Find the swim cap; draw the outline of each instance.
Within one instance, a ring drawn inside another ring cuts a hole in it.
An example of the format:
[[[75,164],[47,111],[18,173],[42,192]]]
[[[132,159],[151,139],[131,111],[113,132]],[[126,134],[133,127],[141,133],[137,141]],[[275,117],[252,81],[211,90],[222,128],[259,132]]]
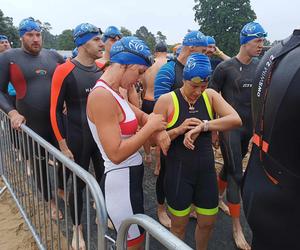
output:
[[[77,46],[74,50],[73,48],[72,54],[72,58],[75,58],[78,54],[78,50]]]
[[[252,40],[256,38],[263,38],[267,36],[267,33],[259,23],[255,22],[249,22],[251,23],[247,23],[242,29],[240,33],[240,44],[242,45],[247,43]]]
[[[0,41],[7,40],[8,40],[7,36],[3,35],[0,35]]]
[[[190,31],[190,32],[186,34],[183,40],[183,41],[182,45],[185,46],[208,46],[207,39],[207,38],[202,32],[198,31]]]
[[[159,42],[155,45],[155,52],[167,52],[167,44],[164,42],[161,41]]]
[[[26,32],[30,32],[30,31],[34,30],[38,32],[41,32],[41,27],[39,23],[35,21],[32,17],[31,17],[24,19],[20,22],[19,27],[19,34],[21,38]]]
[[[207,39],[208,45],[216,44],[216,42],[214,38],[210,36],[207,36]]]
[[[74,29],[73,36],[74,41],[77,47],[78,47],[84,44],[94,37],[101,34],[101,30],[97,27],[89,23],[83,23],[81,24],[80,24]]]
[[[142,65],[151,66],[153,61],[149,47],[143,41],[136,37],[132,36],[127,36],[129,37],[124,37],[112,45],[110,53],[110,62],[113,63],[117,63],[125,65],[136,64]]]
[[[211,66],[209,58],[205,55],[200,53],[192,53],[188,58],[183,71],[183,79],[192,81],[196,83],[200,83],[208,79],[208,78],[211,74]]]
[[[117,35],[120,38],[122,38],[122,34],[118,28],[114,26],[109,26],[105,31],[103,35],[102,40],[104,43],[108,40],[107,39],[111,38],[114,39]]]

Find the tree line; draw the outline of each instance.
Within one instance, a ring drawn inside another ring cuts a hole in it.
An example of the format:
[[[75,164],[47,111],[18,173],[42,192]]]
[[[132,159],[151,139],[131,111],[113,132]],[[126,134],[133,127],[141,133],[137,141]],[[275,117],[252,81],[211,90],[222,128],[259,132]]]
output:
[[[194,8],[195,14],[194,20],[199,24],[199,28],[204,34],[212,36],[216,39],[218,47],[231,56],[235,55],[239,49],[239,33],[242,27],[248,22],[256,20],[256,15],[251,7],[250,0],[194,0],[195,4]],[[42,28],[43,43],[45,48],[51,48],[59,50],[73,50],[75,46],[73,39],[73,29],[65,29],[60,35],[53,35],[51,32],[52,28],[50,23],[41,21],[38,20]],[[147,29],[146,26],[142,26],[133,33],[125,27],[119,27],[124,36],[133,35],[143,39],[153,52],[156,41],[166,41],[167,37],[159,30],[155,35]],[[12,43],[13,47],[19,47],[20,43],[17,29],[13,24],[13,18],[9,17],[5,17],[0,8],[0,34],[4,34],[7,35]],[[176,44],[168,45],[170,51]],[[267,40],[266,45],[271,44]]]

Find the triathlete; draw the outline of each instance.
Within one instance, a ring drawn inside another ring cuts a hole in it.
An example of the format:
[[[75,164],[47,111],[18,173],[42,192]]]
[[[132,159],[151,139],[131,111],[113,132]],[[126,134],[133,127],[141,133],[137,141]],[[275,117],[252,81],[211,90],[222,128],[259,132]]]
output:
[[[255,22],[250,22],[243,27],[240,33],[240,42],[241,46],[238,55],[231,59],[225,61],[218,65],[213,74],[209,86],[218,92],[221,92],[225,100],[233,106],[240,116],[244,127],[223,133],[220,133],[220,142],[222,154],[224,161],[224,165],[219,175],[219,190],[221,198],[227,186],[227,191],[226,195],[228,203],[228,208],[222,200],[220,202],[220,208],[227,212],[229,206],[229,212],[232,218],[233,226],[233,237],[238,248],[243,249],[250,249],[249,245],[245,239],[240,222],[240,186],[243,175],[242,161],[248,150],[248,146],[253,132],[251,114],[251,90],[258,62],[254,57],[259,55],[262,50],[266,33],[260,24]]]
[[[186,34],[183,40],[182,47],[179,55],[175,58],[170,60],[164,65],[159,70],[155,79],[154,86],[154,97],[156,101],[160,95],[164,94],[183,86],[182,75],[184,66],[188,57],[191,54],[196,52],[205,53],[207,46],[207,38],[202,32],[198,31],[191,31]],[[164,180],[165,166],[164,157],[165,156],[161,155],[161,166],[158,178],[156,184],[156,193],[158,205],[157,212],[160,223],[167,227],[171,227],[171,222],[166,212],[166,209],[164,203],[165,199],[164,184]]]
[[[109,65],[110,59],[110,51],[113,44],[117,41],[121,39],[123,35],[122,34],[118,28],[114,26],[109,26],[105,31],[102,37],[102,41],[104,42],[104,46],[105,50],[103,57],[98,60],[99,62],[105,66]],[[123,96],[131,103],[137,107],[139,107],[139,98],[136,90],[134,86],[127,90],[120,88],[120,91]]]
[[[11,120],[12,128],[19,128],[22,123],[26,121],[27,126],[46,140],[55,146],[56,140],[52,130],[50,119],[50,92],[52,76],[57,65],[64,62],[63,58],[57,52],[44,49],[42,49],[42,37],[40,25],[33,18],[27,18],[22,20],[19,26],[19,33],[22,47],[17,49],[11,49],[4,53],[0,54],[0,108],[6,112]],[[39,166],[39,159],[42,165],[41,167],[42,171],[43,195],[45,200],[50,202],[52,212],[51,217],[55,219],[57,212],[55,203],[50,191],[50,198],[48,195],[45,152],[41,147],[41,159],[37,154],[34,158]],[[16,109],[13,105],[5,96],[9,81],[12,83],[16,91]],[[38,178],[38,186],[41,190],[40,178]],[[40,176],[39,171],[37,167],[37,176]],[[59,212],[59,218],[62,218],[62,214]]]
[[[102,74],[101,69],[96,65],[95,60],[101,57],[104,45],[101,39],[99,28],[89,23],[82,23],[75,28],[73,35],[74,41],[78,49],[78,53],[76,57],[57,67],[53,76],[51,90],[51,108],[50,112],[53,131],[59,144],[59,148],[64,154],[86,170],[89,171],[90,160],[92,160],[96,178],[99,184],[101,180],[104,170],[103,160],[89,128],[86,115],[86,106],[88,94]],[[77,178],[77,195],[76,199],[77,203],[77,217],[79,233],[79,245],[80,249],[85,249],[85,244],[82,232],[81,216],[83,205],[83,191],[85,187],[85,183],[79,178]],[[76,248],[76,229],[74,190],[69,193],[69,200],[71,215],[73,223],[73,233],[72,248]],[[65,133],[63,111],[65,103],[67,111],[67,133]],[[59,187],[63,190],[63,181]],[[63,171],[58,171],[61,176],[63,176]]]
[[[148,115],[129,103],[120,95],[119,90],[120,86],[127,89],[133,86],[151,64],[151,52],[144,42],[135,37],[124,37],[113,45],[110,52],[110,64],[97,83],[89,96],[87,106],[87,112],[89,125],[93,136],[98,146],[104,160],[105,170],[105,174],[102,180],[102,189],[104,193],[106,204],[108,214],[117,232],[123,220],[136,213],[144,213],[143,202],[143,190],[142,186],[144,169],[142,163],[142,158],[138,150],[152,135],[156,135],[157,142],[165,154],[169,146],[170,140],[165,130],[166,126],[162,116],[153,114]],[[140,249],[143,242],[144,236],[143,230],[136,225],[132,225],[129,230],[128,237],[128,243],[129,249]],[[137,132],[139,124],[142,128]]]
[[[158,42],[155,46],[155,61],[153,65],[146,71],[142,80],[143,89],[144,93],[142,105],[142,109],[145,113],[150,114],[153,112],[154,104],[155,104],[154,97],[154,81],[158,71],[167,61],[167,47],[166,43],[162,42]],[[145,160],[144,158],[145,163],[150,163],[152,162],[150,149],[150,145],[151,144],[147,143],[144,145],[145,153]],[[156,164],[154,172],[155,176],[159,174],[160,162],[160,152],[159,148],[156,148],[155,155],[156,153]]]
[[[242,193],[245,214],[253,234],[252,243],[252,249],[258,250],[273,249],[271,250],[294,249],[299,248],[300,202],[299,196],[300,190],[300,171],[299,164],[300,160],[299,147],[300,136],[299,131],[300,118],[297,114],[296,108],[300,102],[300,92],[299,88],[300,76],[300,30],[294,30],[292,35],[269,50],[264,56],[259,64],[252,89],[252,109],[255,133],[253,139],[253,146],[245,176]]]
[[[207,36],[207,38],[208,44],[207,49],[205,54],[210,57],[214,56],[213,55],[218,57],[222,60],[227,60],[231,58],[227,55],[216,46],[216,42],[214,38],[210,36]]]
[[[214,166],[214,157],[211,142],[211,135],[210,131],[219,130],[227,130],[237,126],[241,125],[241,120],[236,112],[218,93],[211,89],[204,91],[208,83],[208,78],[211,73],[211,66],[208,56],[198,53],[194,53],[188,59],[185,65],[183,73],[184,86],[160,97],[157,102],[154,109],[154,113],[162,114],[168,122],[168,133],[172,141],[169,151],[165,158],[166,164],[165,187],[168,209],[171,214],[171,232],[180,238],[184,240],[185,229],[188,222],[192,204],[194,204],[197,215],[197,224],[195,233],[196,245],[197,250],[202,250],[207,248],[208,241],[211,234],[218,210],[218,191],[216,174]],[[213,120],[213,115],[215,111],[221,118]]]

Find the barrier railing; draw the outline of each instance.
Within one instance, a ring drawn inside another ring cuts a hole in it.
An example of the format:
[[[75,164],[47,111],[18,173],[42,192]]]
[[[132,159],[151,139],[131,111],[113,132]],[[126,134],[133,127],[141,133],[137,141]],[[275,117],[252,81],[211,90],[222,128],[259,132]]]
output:
[[[122,250],[127,248],[126,240],[130,225],[137,224],[144,228],[146,233],[145,249],[149,250],[149,234],[169,249],[187,250],[192,249],[172,234],[160,224],[148,216],[139,214],[125,220],[122,224],[116,241],[109,236],[107,226],[107,214],[104,199],[100,188],[94,176],[66,157],[58,150],[25,125],[21,125],[19,130],[12,129],[8,116],[0,109],[0,173],[5,185],[0,191],[0,196],[7,187],[36,242],[39,249],[71,249],[71,244],[73,225],[83,225],[86,242],[86,249],[96,249],[100,250],[113,249]],[[78,220],[78,201],[77,184],[79,180],[84,182],[86,186],[85,199],[85,221],[82,217],[82,224]],[[74,194],[73,221],[71,217],[71,213],[67,199],[67,193],[70,189]],[[76,248],[79,249],[79,230],[76,226],[75,234]],[[63,197],[58,197],[57,191],[59,187],[65,191]],[[63,220],[59,218],[59,209],[63,214]],[[95,203],[95,211],[91,207],[91,203]],[[60,168],[60,176],[56,175]],[[68,181],[69,174],[72,178]]]
[[[15,201],[22,215],[38,245],[39,249],[70,249],[73,225],[81,224],[78,220],[78,202],[77,183],[79,180],[84,182],[86,186],[85,198],[86,212],[86,219],[83,225],[87,249],[98,249],[103,250],[107,248],[107,217],[104,199],[100,188],[94,177],[75,163],[64,156],[61,152],[35,133],[25,125],[21,125],[21,130],[16,130],[11,128],[10,121],[6,114],[0,111],[0,162],[2,178]],[[68,206],[67,197],[67,190],[73,189],[74,195],[74,213],[75,221],[72,223],[70,216],[71,212]],[[62,169],[60,178],[64,193],[63,199],[60,199],[57,194],[59,177],[57,175],[58,168]],[[79,250],[79,234],[78,227],[75,227],[76,239],[76,245]],[[73,182],[67,178],[67,171],[71,174]],[[95,212],[91,208],[91,202],[95,202]],[[61,221],[59,208],[64,217]],[[96,225],[94,216],[99,221]]]
[[[149,234],[157,240],[163,245],[167,248],[173,250],[189,250],[193,249],[186,244],[175,236],[160,224],[156,221],[148,216],[141,214],[137,214],[123,221],[120,227],[117,237],[116,246],[117,250],[127,249],[127,236],[129,228],[132,224],[136,224],[144,228],[146,233],[145,250],[149,250],[150,245],[149,240]]]

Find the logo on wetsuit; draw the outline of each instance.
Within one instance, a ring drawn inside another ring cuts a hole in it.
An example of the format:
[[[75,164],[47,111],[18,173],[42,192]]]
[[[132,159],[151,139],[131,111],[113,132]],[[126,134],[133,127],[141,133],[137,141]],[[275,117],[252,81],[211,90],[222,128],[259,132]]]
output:
[[[47,71],[42,69],[38,69],[34,72],[38,75],[43,76],[47,74]]]

